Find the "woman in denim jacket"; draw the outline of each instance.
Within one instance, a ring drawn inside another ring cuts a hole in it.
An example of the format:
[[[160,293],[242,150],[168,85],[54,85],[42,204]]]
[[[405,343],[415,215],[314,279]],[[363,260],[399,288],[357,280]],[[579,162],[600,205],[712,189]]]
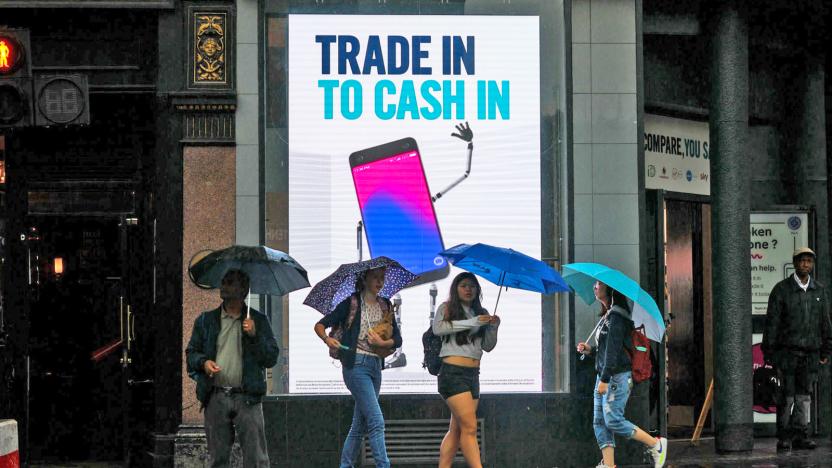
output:
[[[355,402],[353,420],[342,450],[340,468],[351,468],[358,465],[357,460],[361,450],[363,436],[367,435],[376,468],[390,468],[390,463],[387,454],[384,437],[384,420],[378,399],[381,383],[381,372],[384,359],[378,355],[402,346],[402,340],[396,321],[392,320],[392,338],[384,339],[372,329],[381,322],[385,312],[393,313],[389,299],[378,296],[384,285],[385,268],[367,270],[357,281],[354,295],[344,300],[329,314],[323,317],[314,327],[315,333],[330,348],[339,350],[343,379]],[[328,336],[325,330],[337,324],[344,330],[340,341]],[[346,327],[353,297],[357,299],[357,308],[351,327]]]
[[[603,458],[596,468],[614,468],[615,435],[636,440],[647,446],[657,468],[663,467],[666,460],[667,442],[666,438],[655,438],[630,422],[624,416],[627,401],[630,395],[632,382],[631,375],[631,361],[625,347],[632,348],[633,321],[626,297],[598,280],[594,287],[595,297],[601,304],[601,318],[593,334],[595,347],[583,341],[577,345],[578,352],[594,356],[598,375],[595,383],[593,425],[596,438]]]

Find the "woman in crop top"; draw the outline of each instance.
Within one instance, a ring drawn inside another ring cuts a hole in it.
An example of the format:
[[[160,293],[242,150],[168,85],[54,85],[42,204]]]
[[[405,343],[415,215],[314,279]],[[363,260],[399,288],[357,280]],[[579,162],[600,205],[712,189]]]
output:
[[[479,366],[483,351],[491,351],[497,343],[497,332],[500,322],[499,317],[490,315],[481,305],[481,289],[476,277],[472,273],[465,272],[456,276],[451,285],[448,300],[439,306],[433,324],[433,333],[444,338],[440,354],[442,363],[438,378],[438,389],[452,413],[449,428],[440,447],[440,468],[450,468],[456,452],[460,447],[469,468],[482,468],[476,433],[476,414],[479,398]]]

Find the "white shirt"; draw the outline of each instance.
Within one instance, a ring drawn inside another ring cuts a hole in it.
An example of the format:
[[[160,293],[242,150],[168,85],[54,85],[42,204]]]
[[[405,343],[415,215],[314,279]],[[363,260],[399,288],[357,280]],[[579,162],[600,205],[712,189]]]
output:
[[[360,329],[357,344],[357,353],[366,355],[377,356],[371,349],[368,339],[368,331],[376,326],[383,319],[383,314],[377,300],[370,302],[362,300],[361,307],[361,318]]]
[[[809,286],[811,277],[807,277],[807,280],[805,284],[803,284],[796,273],[794,273],[793,276],[794,280],[796,281],[798,285],[804,292],[807,291]]]

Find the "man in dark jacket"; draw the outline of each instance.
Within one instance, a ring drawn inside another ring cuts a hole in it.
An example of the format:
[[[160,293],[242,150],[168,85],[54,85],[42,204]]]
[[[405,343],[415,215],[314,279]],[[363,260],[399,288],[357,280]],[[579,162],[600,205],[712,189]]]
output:
[[[809,439],[808,422],[811,399],[810,393],[812,385],[817,379],[819,367],[826,364],[832,351],[832,325],[830,321],[829,299],[825,287],[810,276],[814,266],[815,254],[811,249],[804,247],[796,250],[793,255],[795,273],[775,285],[769,297],[766,322],[762,345],[765,360],[775,368],[781,385],[778,397],[777,426],[778,450],[801,449],[816,449],[816,443]]]
[[[196,319],[186,353],[189,376],[197,382],[196,393],[204,411],[205,425],[211,468],[229,467],[231,449],[236,435],[241,445],[244,467],[269,467],[269,461],[265,437],[261,400],[266,391],[265,369],[273,367],[276,363],[279,351],[268,320],[264,314],[246,307],[245,301],[249,288],[249,277],[241,270],[229,270],[221,282],[220,293],[223,302],[220,307],[203,313]]]

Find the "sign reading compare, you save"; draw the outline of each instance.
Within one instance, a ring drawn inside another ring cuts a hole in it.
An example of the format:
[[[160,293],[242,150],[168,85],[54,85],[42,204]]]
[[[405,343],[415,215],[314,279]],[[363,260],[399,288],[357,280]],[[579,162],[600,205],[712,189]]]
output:
[[[707,122],[693,121],[650,114],[646,114],[644,119],[645,188],[650,189],[658,189],[670,191],[703,195],[710,195],[710,153],[709,130]]]

